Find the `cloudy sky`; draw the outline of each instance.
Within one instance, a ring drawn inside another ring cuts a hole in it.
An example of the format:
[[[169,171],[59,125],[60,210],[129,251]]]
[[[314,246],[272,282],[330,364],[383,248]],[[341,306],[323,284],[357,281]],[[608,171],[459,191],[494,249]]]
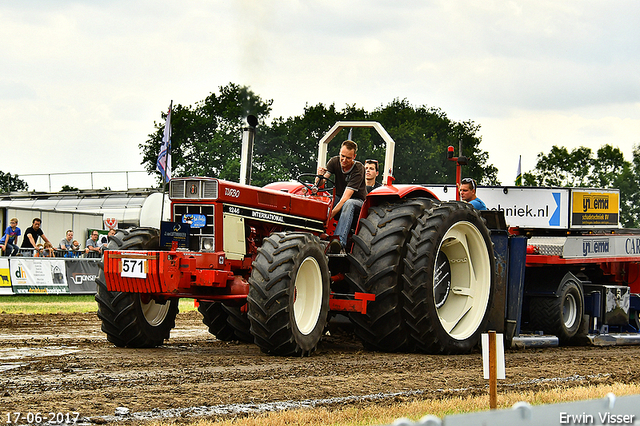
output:
[[[525,171],[534,167],[537,152],[547,152],[552,145],[599,147],[607,143],[620,147],[630,161],[633,144],[640,144],[640,1],[573,1],[361,0],[183,1],[147,0],[0,0],[0,131],[2,171],[21,175],[35,190],[49,190],[49,178],[28,174],[100,171],[142,171],[139,143],[144,142],[170,101],[190,106],[230,82],[248,86],[264,99],[274,99],[272,117],[301,115],[305,104],[355,104],[370,110],[401,97],[413,104],[439,107],[453,120],[471,120],[481,125],[482,148],[488,152],[503,184],[513,184],[519,154]],[[50,184],[55,192],[62,184],[91,188],[90,177],[52,175]],[[124,190],[124,176],[96,174],[92,185]],[[153,181],[143,173],[130,173],[129,186],[145,186]]]

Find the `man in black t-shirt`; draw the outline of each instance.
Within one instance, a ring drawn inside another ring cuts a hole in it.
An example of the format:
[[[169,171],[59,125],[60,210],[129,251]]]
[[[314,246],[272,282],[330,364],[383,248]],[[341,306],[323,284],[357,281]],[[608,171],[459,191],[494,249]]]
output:
[[[335,235],[339,237],[342,248],[346,248],[347,238],[354,216],[358,214],[366,197],[365,173],[364,166],[359,162],[355,160],[357,149],[357,143],[347,140],[342,143],[339,156],[332,157],[326,165],[326,167],[319,167],[318,174],[328,178],[334,174],[336,189],[336,196],[337,204],[334,199],[334,206],[330,216],[333,218],[339,214],[338,223],[336,227]]]
[[[40,236],[46,242],[50,242],[46,236],[45,236],[43,231],[40,227],[41,223],[41,219],[35,217],[32,222],[32,226],[26,229],[21,247],[21,248],[26,249],[35,247]]]

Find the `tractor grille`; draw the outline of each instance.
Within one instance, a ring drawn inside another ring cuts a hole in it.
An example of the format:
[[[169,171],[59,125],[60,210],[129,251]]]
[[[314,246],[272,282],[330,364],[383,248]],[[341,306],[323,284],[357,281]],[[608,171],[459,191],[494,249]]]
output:
[[[212,205],[184,204],[173,204],[173,213],[174,221],[182,223],[184,215],[190,214],[198,215],[202,215],[206,217],[206,222],[205,226],[198,228],[192,227],[190,230],[190,234],[189,249],[192,251],[201,251],[203,244],[203,239],[209,239],[213,244],[214,232],[214,206]]]
[[[218,199],[218,180],[173,179],[170,184],[170,199]]]

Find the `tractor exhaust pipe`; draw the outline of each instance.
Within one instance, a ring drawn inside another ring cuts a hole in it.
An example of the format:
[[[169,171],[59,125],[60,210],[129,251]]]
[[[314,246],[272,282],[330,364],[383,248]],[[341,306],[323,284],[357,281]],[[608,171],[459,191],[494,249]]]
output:
[[[252,163],[253,149],[256,131],[256,127],[258,123],[258,119],[253,115],[248,115],[247,120],[248,126],[243,128],[243,132],[241,153],[240,176],[240,184],[247,185],[251,185],[251,175]]]

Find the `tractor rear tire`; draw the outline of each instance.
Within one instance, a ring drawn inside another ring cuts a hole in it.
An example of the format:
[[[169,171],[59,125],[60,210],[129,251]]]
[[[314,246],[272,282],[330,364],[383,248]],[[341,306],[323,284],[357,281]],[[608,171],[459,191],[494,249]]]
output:
[[[584,314],[584,309],[582,295],[577,283],[572,280],[567,280],[560,289],[558,297],[535,297],[531,298],[530,307],[530,321],[531,325],[534,330],[541,330],[546,334],[552,334],[558,337],[560,344],[566,345],[572,344],[579,334]]]
[[[411,330],[411,339],[417,351],[433,354],[455,354],[468,352],[478,343],[481,332],[486,328],[496,283],[493,247],[488,229],[477,210],[467,203],[457,202],[443,202],[421,216],[409,242],[404,277],[405,312],[408,326]]]
[[[102,262],[97,279],[97,292],[95,299],[98,304],[97,316],[102,320],[102,331],[106,333],[108,341],[119,347],[143,348],[160,346],[170,335],[170,330],[175,327],[175,321],[178,311],[178,299],[173,299],[161,301],[153,299],[144,294],[112,291],[107,290]],[[110,240],[107,250],[153,250],[159,248],[159,233],[157,229],[151,228],[138,228],[138,229],[119,231]]]
[[[241,308],[226,306],[218,302],[199,301],[198,311],[203,315],[203,322],[208,328],[209,332],[219,340],[224,341],[231,341],[236,340],[247,343],[253,343],[253,337],[250,332],[250,325],[246,311],[242,312]]]
[[[315,350],[323,334],[329,312],[330,278],[327,258],[324,252],[324,247],[318,237],[304,233],[293,233],[279,232],[265,238],[252,265],[248,298],[248,314],[255,342],[263,352],[276,355],[289,356],[306,356]]]
[[[419,217],[425,209],[431,208],[432,200],[426,199],[410,199],[370,207],[367,213],[367,217],[360,220],[358,232],[353,238],[354,243],[352,252],[349,257],[352,263],[347,277],[353,292],[374,293],[375,300],[368,303],[366,314],[353,313],[348,316],[353,323],[355,333],[367,349],[388,352],[411,351],[408,329],[403,318],[402,277],[404,266],[403,260],[407,251],[407,243]]]

